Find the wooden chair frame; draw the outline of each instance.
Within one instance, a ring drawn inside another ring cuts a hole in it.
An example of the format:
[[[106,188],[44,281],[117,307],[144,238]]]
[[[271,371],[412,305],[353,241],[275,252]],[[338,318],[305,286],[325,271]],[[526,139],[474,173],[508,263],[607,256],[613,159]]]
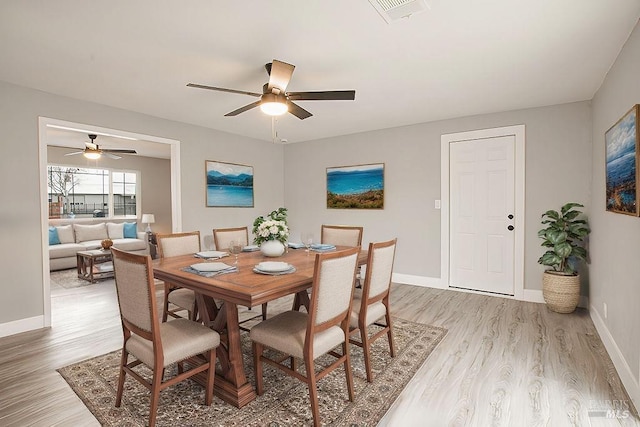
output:
[[[162,321],[166,322],[169,316],[176,318],[181,318],[182,316],[178,315],[176,312],[186,310],[188,314],[188,318],[195,321],[198,315],[197,311],[198,309],[196,304],[191,308],[177,306],[177,309],[169,309],[169,296],[171,292],[179,289],[179,287],[165,281],[164,288],[164,296]],[[158,250],[158,254],[160,258],[164,258],[165,254],[165,249],[163,248],[162,241],[166,239],[186,237],[189,236],[197,236],[198,244],[198,250],[195,252],[199,252],[201,248],[200,237],[200,231],[193,231],[191,232],[157,234],[156,238]]]
[[[334,252],[316,254],[314,273],[309,311],[303,352],[306,376],[298,372],[295,358],[291,356],[286,356],[277,360],[270,359],[263,355],[264,345],[253,341],[254,368],[257,394],[261,395],[264,391],[263,378],[263,361],[300,380],[308,385],[313,416],[314,426],[320,426],[320,419],[317,389],[317,382],[338,367],[344,365],[349,397],[350,402],[354,400],[353,380],[348,342],[349,336],[349,318],[353,296],[353,283],[351,283],[351,295],[348,310],[316,326],[316,309],[320,292],[316,291],[319,285],[322,263],[332,259],[357,255],[360,250],[359,246],[345,250]],[[346,339],[342,345],[342,354],[331,351],[327,353],[337,358],[330,366],[325,366],[317,373],[315,369],[313,346],[315,334],[337,325],[344,331]],[[354,262],[353,277],[354,281],[358,261]],[[290,362],[288,366],[283,363],[288,358]]]
[[[360,341],[349,339],[350,343],[363,348],[364,358],[367,380],[372,383],[373,377],[370,358],[370,348],[374,341],[386,334],[388,339],[391,357],[395,357],[395,348],[392,331],[392,322],[390,312],[390,285],[391,277],[389,277],[389,285],[386,290],[377,296],[369,297],[372,277],[375,273],[374,256],[377,250],[394,246],[394,259],[395,257],[395,246],[398,239],[394,239],[389,241],[369,244],[367,263],[367,271],[362,290],[362,296],[358,319],[358,327],[350,329],[350,334],[359,333],[361,339]],[[368,307],[378,301],[382,302],[386,308],[385,317],[386,325],[375,323],[383,328],[372,336],[368,336],[366,319]]]
[[[115,406],[120,408],[122,399],[124,383],[127,373],[151,391],[150,405],[149,426],[153,427],[155,423],[159,400],[159,394],[162,390],[197,374],[206,371],[205,405],[210,406],[212,402],[215,373],[216,349],[214,348],[205,353],[203,363],[184,372],[183,362],[178,362],[178,375],[164,382],[164,358],[162,344],[159,329],[160,325],[157,306],[155,302],[155,285],[152,272],[152,261],[150,256],[135,254],[112,248],[113,261],[121,259],[127,262],[139,264],[146,264],[147,276],[147,284],[151,298],[151,331],[145,331],[127,320],[120,309],[124,339],[123,344]],[[125,346],[133,333],[152,342],[154,356],[153,377],[151,383],[133,369],[143,363],[137,359],[127,364],[129,355]],[[118,281],[116,262],[114,262],[114,269],[116,280],[116,290]],[[192,366],[192,361],[188,364]]]

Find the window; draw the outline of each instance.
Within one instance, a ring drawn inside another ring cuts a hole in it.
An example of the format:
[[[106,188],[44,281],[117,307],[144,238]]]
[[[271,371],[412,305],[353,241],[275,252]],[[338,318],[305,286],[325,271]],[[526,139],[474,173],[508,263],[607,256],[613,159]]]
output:
[[[139,189],[138,185],[140,172],[105,169],[93,169],[54,165],[48,165],[48,186],[49,218],[123,217],[136,218],[139,211],[138,200]]]

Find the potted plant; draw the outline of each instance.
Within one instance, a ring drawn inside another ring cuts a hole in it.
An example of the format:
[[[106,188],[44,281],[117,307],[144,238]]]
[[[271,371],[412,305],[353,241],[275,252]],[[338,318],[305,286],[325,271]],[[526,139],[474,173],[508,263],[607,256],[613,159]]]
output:
[[[266,256],[274,257],[282,255],[285,250],[285,244],[288,240],[289,234],[289,230],[287,224],[287,209],[282,207],[277,210],[271,212],[266,218],[263,216],[257,217],[253,224],[254,243],[260,246],[262,253]]]
[[[542,215],[542,223],[545,227],[538,232],[538,236],[543,240],[542,246],[548,250],[539,258],[538,263],[551,267],[543,273],[543,298],[551,310],[561,313],[572,313],[578,305],[580,294],[580,277],[576,270],[577,262],[587,258],[587,251],[581,244],[590,231],[586,220],[581,217],[582,212],[575,208],[580,208],[584,206],[578,203],[568,203],[561,207],[561,211],[549,210]]]

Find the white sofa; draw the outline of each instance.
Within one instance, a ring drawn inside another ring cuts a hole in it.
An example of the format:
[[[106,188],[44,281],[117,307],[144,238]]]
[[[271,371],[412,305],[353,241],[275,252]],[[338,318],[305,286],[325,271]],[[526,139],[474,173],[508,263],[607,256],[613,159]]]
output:
[[[146,233],[137,231],[137,223],[131,223],[101,222],[93,224],[79,223],[49,223],[49,249],[50,271],[72,268],[77,266],[77,251],[101,249],[101,241],[108,238],[113,241],[113,246],[120,249],[136,253],[149,254],[149,246]]]

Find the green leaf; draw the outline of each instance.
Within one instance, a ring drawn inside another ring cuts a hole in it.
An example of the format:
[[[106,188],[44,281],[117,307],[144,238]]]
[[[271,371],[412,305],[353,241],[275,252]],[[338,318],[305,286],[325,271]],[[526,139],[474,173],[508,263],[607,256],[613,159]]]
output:
[[[541,264],[554,267],[559,265],[562,261],[561,258],[552,251],[547,251],[546,253],[542,255],[538,262]]]
[[[558,220],[560,218],[560,214],[557,211],[553,210],[549,210],[543,214],[542,217],[544,218],[545,216],[550,218],[554,220]]]
[[[565,242],[568,236],[566,232],[562,231],[553,230],[546,233],[546,236],[549,241],[555,245]]]
[[[578,203],[572,202],[570,202],[561,207],[561,211],[563,215],[567,212],[576,207],[584,207],[583,205]]]
[[[587,253],[586,249],[582,247],[577,246],[575,247],[574,247],[571,255],[576,257],[580,259],[586,260],[587,254]]]
[[[554,247],[554,252],[561,258],[566,258],[571,254],[573,249],[571,245],[567,242],[563,242],[556,244]]]

